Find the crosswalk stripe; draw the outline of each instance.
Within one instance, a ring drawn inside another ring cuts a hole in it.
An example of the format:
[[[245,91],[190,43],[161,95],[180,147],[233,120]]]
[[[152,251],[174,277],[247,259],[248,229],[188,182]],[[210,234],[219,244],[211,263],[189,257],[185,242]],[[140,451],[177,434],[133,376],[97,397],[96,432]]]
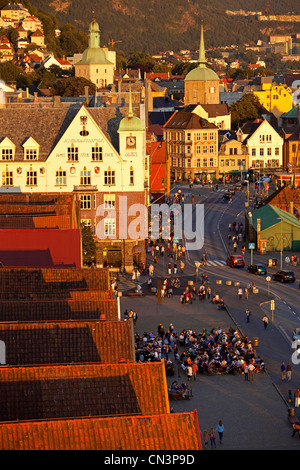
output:
[[[208,261],[207,262],[207,266],[222,266],[226,265],[226,261],[220,260],[210,260]]]

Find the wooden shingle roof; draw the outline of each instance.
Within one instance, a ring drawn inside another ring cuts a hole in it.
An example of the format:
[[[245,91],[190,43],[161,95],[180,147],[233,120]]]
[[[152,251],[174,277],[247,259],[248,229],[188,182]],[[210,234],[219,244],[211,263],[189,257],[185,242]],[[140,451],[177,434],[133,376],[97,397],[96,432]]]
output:
[[[6,364],[11,366],[26,365],[44,365],[70,363],[119,363],[121,359],[125,362],[135,362],[135,354],[133,342],[133,330],[132,321],[79,321],[71,322],[41,322],[33,323],[29,322],[7,323],[0,323],[0,340],[4,341],[6,348]]]
[[[164,362],[122,364],[82,364],[78,365],[10,367],[2,366],[0,370],[0,422],[15,421],[82,417],[89,416],[97,416],[152,415],[169,413],[169,402],[167,388]]]
[[[202,446],[197,411],[192,412],[128,417],[108,418],[89,418],[66,420],[53,420],[34,422],[8,423],[0,424],[0,450],[7,450],[139,450],[164,450],[168,451],[191,450],[202,450]]]

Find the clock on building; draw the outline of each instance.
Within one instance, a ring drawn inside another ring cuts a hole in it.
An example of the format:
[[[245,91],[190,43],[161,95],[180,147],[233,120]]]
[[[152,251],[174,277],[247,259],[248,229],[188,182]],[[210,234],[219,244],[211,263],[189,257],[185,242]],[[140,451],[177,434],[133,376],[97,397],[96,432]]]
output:
[[[130,136],[129,135],[126,139],[126,147],[132,149],[136,148],[136,137]]]

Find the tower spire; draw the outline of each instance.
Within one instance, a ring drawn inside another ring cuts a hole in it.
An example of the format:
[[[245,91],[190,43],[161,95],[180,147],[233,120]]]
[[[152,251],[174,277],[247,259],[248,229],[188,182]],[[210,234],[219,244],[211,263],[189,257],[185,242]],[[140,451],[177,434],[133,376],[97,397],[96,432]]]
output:
[[[131,86],[130,84],[129,91],[129,106],[128,117],[130,117],[130,118],[134,116],[132,106],[132,95]]]
[[[205,52],[204,35],[203,20],[201,20],[201,31],[200,42],[199,53],[198,66],[200,67],[204,67],[206,64]]]

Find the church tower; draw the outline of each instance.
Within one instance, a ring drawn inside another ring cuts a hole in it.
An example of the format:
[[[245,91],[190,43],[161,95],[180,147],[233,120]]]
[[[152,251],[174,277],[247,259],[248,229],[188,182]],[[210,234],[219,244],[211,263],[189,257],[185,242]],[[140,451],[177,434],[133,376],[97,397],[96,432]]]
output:
[[[114,83],[114,76],[115,64],[108,59],[105,50],[100,47],[100,29],[98,24],[95,19],[94,12],[93,13],[93,18],[89,28],[89,43],[88,47],[84,52],[80,61],[75,64],[75,77],[84,77],[92,82],[99,88],[104,88]]]
[[[201,24],[201,33],[198,64],[197,67],[190,71],[185,78],[185,105],[196,104],[219,104],[220,95],[219,90],[219,76],[210,68],[208,66],[205,56],[204,34],[203,27],[203,21]]]

